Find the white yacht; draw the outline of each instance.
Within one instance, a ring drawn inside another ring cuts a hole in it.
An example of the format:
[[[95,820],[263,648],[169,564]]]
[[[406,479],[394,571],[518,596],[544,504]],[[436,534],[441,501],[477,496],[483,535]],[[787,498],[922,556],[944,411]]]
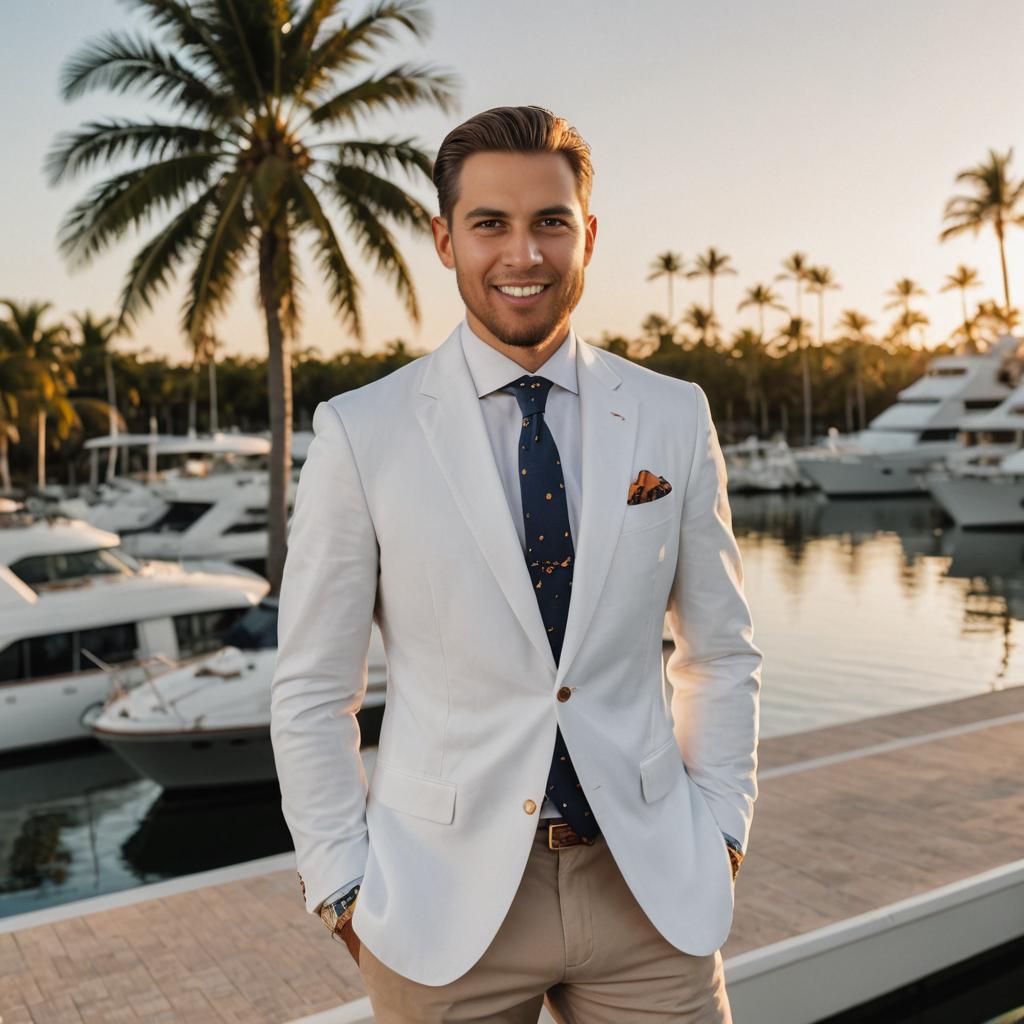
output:
[[[733,493],[772,492],[797,489],[807,485],[785,439],[761,440],[754,434],[740,442],[723,445],[722,449],[728,472],[728,490]]]
[[[931,479],[929,485],[933,496],[959,526],[967,529],[986,528],[1024,527],[1024,446],[1002,456],[997,465],[980,467],[974,472],[967,470],[958,475],[949,475],[942,479]]]
[[[270,585],[257,575],[217,562],[191,572],[169,563],[142,564],[120,549],[117,536],[78,520],[57,516],[35,517],[20,506],[7,503],[0,516],[0,753],[89,737],[80,720],[86,708],[106,699],[115,670],[134,680],[141,679],[146,666],[161,666],[164,659],[182,660],[219,648],[224,630],[265,595]]]
[[[800,471],[828,496],[922,493],[926,489],[921,477],[961,444],[959,439],[960,425],[966,414],[991,410],[1000,405],[1011,393],[1008,369],[1017,359],[1018,339],[1008,335],[998,339],[987,353],[940,356],[931,360],[924,376],[900,392],[896,403],[881,413],[857,434],[835,438],[821,447],[798,449],[794,455]]]
[[[111,697],[101,712],[88,714],[86,721],[93,735],[144,775],[168,790],[260,783],[277,779],[270,737],[271,682],[277,657],[277,597],[268,597],[233,624],[223,637],[225,646],[216,653]],[[381,635],[373,624],[367,661],[368,685],[357,719],[362,747],[377,745],[384,707],[387,671]]]

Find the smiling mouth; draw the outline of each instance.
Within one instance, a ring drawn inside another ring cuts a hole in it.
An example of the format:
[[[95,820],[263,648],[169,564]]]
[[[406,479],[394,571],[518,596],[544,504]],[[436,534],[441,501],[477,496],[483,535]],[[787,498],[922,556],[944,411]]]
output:
[[[517,298],[532,297],[541,293],[548,287],[547,283],[521,286],[513,285],[500,285],[494,286],[498,291],[507,296]]]

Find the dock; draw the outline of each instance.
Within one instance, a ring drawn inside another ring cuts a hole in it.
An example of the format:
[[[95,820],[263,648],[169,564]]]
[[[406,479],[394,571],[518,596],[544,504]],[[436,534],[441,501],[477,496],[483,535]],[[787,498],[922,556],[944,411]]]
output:
[[[722,951],[736,1024],[807,1024],[1024,933],[1024,685],[954,701],[768,739],[759,742],[759,791],[746,859],[737,881],[733,929]],[[223,1022],[347,1024],[373,1020],[358,969],[347,953],[302,906],[292,853],[0,920],[0,1024],[219,1024]]]

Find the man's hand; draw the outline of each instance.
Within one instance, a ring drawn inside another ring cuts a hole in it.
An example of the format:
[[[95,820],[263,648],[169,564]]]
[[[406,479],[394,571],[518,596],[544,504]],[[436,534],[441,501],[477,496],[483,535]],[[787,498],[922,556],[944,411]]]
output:
[[[340,935],[358,967],[361,943],[353,928],[352,920],[351,919],[342,926],[340,931]]]

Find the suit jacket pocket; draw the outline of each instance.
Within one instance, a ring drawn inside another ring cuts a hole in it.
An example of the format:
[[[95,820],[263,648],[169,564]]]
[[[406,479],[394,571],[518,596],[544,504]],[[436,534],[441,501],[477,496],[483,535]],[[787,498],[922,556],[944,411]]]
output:
[[[452,782],[411,773],[379,761],[375,763],[369,790],[370,794],[392,809],[443,824],[450,824],[453,819],[457,786]]]
[[[640,762],[640,769],[643,793],[645,800],[650,803],[659,800],[671,791],[679,777],[685,773],[680,751],[674,737]]]

